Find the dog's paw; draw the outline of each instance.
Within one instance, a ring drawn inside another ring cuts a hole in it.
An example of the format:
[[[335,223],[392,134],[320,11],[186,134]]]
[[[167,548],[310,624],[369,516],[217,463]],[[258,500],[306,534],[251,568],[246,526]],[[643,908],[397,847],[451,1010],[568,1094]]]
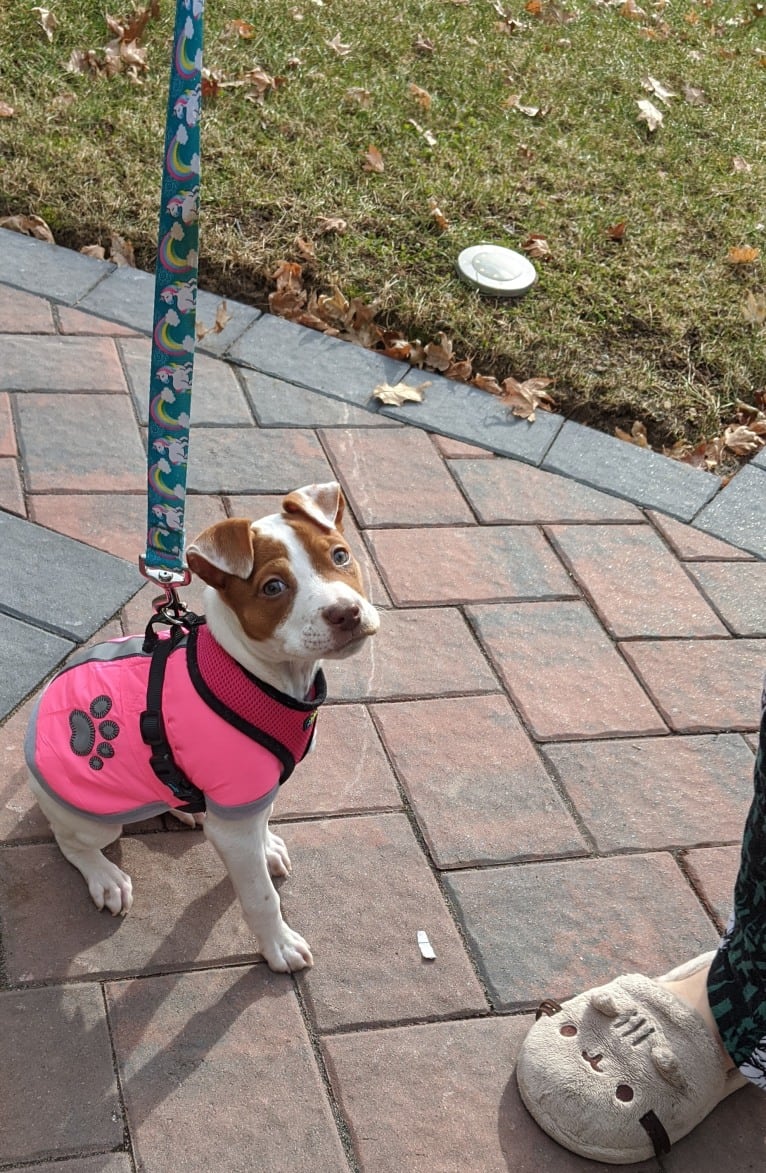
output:
[[[310,948],[301,935],[291,929],[287,924],[283,924],[279,934],[271,941],[262,941],[260,950],[270,968],[276,972],[296,972],[313,966],[313,959]]]
[[[269,872],[272,877],[287,876],[291,873],[291,863],[285,843],[280,837],[267,830],[265,847],[267,863]]]
[[[97,908],[102,911],[105,907],[115,916],[127,914],[133,904],[132,882],[129,876],[114,864],[102,857],[101,861],[89,869],[85,877],[91,897]]]

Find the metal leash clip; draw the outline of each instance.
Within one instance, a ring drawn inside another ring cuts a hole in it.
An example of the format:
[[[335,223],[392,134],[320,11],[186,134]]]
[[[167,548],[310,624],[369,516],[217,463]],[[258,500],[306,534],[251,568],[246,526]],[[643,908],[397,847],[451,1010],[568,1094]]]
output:
[[[179,599],[176,588],[188,585],[192,576],[190,570],[186,567],[176,570],[159,567],[147,567],[145,558],[142,554],[139,558],[139,569],[141,574],[150,581],[162,587],[164,594],[153,599],[152,606],[155,613],[149,621],[145,634],[144,651],[150,651],[157,639],[157,634],[154,630],[155,624],[162,623],[172,627],[184,626],[191,620],[197,619],[189,612],[185,603]]]

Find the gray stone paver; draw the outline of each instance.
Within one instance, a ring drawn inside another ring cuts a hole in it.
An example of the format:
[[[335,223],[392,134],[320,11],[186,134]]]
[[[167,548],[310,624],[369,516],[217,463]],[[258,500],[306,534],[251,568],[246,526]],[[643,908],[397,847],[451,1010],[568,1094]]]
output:
[[[556,437],[543,462],[543,468],[567,475],[590,486],[626,497],[641,505],[664,511],[683,521],[689,521],[711,500],[719,485],[717,478],[646,450],[641,450],[624,442],[568,420]]]
[[[718,492],[716,479],[541,412],[535,425],[508,419],[493,397],[229,301],[227,327],[201,339],[190,472],[190,527],[231,512],[258,517],[298,484],[339,476],[348,494],[351,540],[364,555],[384,624],[373,648],[327,671],[333,703],[320,724],[318,749],[281,792],[274,815],[291,851],[295,873],[277,885],[289,920],[314,945],[315,968],[294,982],[267,972],[243,923],[221,864],[203,838],[167,817],[136,825],[109,853],[132,870],[137,902],[125,921],[96,912],[23,787],[22,733],[37,688],[77,643],[141,628],[153,594],[132,567],[143,486],[138,454],[148,347],[150,317],[153,278],[0,230],[0,337],[16,371],[0,400],[0,453],[12,477],[0,525],[0,822],[1,1013],[14,1011],[2,1037],[26,1040],[21,1083],[14,1048],[0,1054],[0,1103],[14,1102],[13,1143],[0,1148],[0,1164],[35,1170],[52,1156],[65,1173],[175,1172],[182,1151],[191,1173],[219,1165],[223,1143],[227,1170],[267,1168],[393,1173],[462,1169],[607,1173],[546,1140],[517,1101],[512,1065],[533,1005],[634,968],[654,974],[714,943],[730,907],[766,650],[761,583],[766,474],[760,457]],[[760,1170],[766,1099],[749,1088],[730,1099],[661,1163],[665,1173]],[[118,467],[77,474],[78,430],[107,398]],[[375,384],[431,380],[424,403],[384,413],[369,402]],[[697,592],[729,630],[682,621]],[[210,326],[222,298],[203,292],[199,318]],[[547,567],[546,577],[528,577],[525,543]],[[428,932],[438,957],[421,959],[416,930]],[[525,602],[486,602],[506,598],[522,575]],[[645,622],[654,592],[663,625]],[[37,1047],[55,1066],[27,1063]],[[545,601],[550,584],[573,600]],[[379,573],[401,592],[387,598]]]
[[[694,523],[702,530],[714,536],[725,539],[762,558],[766,558],[766,527],[762,524],[766,508],[766,469],[749,464],[738,473],[724,491],[697,513]]]
[[[439,432],[450,437],[490,447],[496,452],[538,465],[564,423],[563,416],[539,410],[535,421],[531,423],[512,416],[496,398],[471,386],[462,386],[430,371],[413,370],[402,380],[409,385],[426,384],[423,403],[408,403],[400,408],[384,407],[381,414],[405,423]]]

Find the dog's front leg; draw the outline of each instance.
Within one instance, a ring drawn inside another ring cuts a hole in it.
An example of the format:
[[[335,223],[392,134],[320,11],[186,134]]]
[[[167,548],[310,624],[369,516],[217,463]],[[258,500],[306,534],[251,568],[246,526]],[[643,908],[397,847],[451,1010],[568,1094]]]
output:
[[[269,807],[260,812],[235,819],[223,819],[209,811],[205,823],[205,832],[227,868],[241,904],[247,924],[258,940],[260,950],[271,969],[280,972],[293,972],[313,965],[313,959],[306,941],[288,926],[282,917],[279,897],[270,878],[267,854]]]

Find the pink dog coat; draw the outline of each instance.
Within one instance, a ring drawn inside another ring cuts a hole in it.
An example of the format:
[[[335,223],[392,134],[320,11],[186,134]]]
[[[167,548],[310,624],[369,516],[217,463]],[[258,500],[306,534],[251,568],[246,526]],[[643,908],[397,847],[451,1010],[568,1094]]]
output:
[[[174,760],[189,780],[204,793],[208,808],[221,817],[234,818],[253,812],[271,803],[278,789],[310,748],[318,707],[327,696],[324,675],[318,671],[307,701],[296,701],[256,678],[233,659],[202,624],[191,631],[167,657],[161,713]],[[46,686],[32,713],[25,745],[27,764],[45,790],[64,805],[89,816],[111,822],[134,822],[185,804],[158,778],[150,764],[151,749],[141,737],[140,718],[147,706],[147,686],[152,656],[142,650],[143,636],[113,640],[82,652]]]

